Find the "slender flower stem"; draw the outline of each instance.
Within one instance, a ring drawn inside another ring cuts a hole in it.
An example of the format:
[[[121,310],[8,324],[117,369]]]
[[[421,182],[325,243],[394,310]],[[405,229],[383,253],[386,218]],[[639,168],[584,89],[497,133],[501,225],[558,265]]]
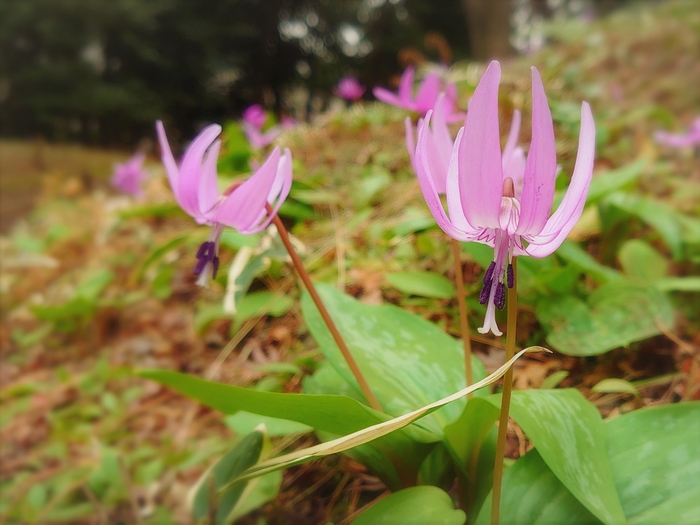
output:
[[[299,276],[310,295],[355,378],[364,396],[367,400],[372,408],[381,412],[382,409],[377,399],[371,390],[367,382],[334,323],[319,296],[314,286],[299,257],[293,247],[286,229],[280,218],[276,214],[272,221],[275,225],[279,233],[280,237],[292,260],[292,262]],[[268,213],[272,212],[268,204]]]
[[[496,449],[496,455],[493,476],[493,482],[491,516],[491,525],[498,525],[501,496],[501,487],[506,439],[513,378],[513,367],[510,367],[504,376],[504,381]],[[506,353],[506,361],[512,358],[515,352],[517,313],[517,258],[513,258],[512,263],[514,282],[512,288],[508,288]]]
[[[464,352],[466,383],[467,386],[473,384],[472,358],[471,344],[467,316],[467,308],[465,294],[464,281],[461,263],[460,246],[457,240],[451,238],[451,243],[453,256],[459,311],[460,323]],[[468,398],[471,398],[473,394],[469,393]]]

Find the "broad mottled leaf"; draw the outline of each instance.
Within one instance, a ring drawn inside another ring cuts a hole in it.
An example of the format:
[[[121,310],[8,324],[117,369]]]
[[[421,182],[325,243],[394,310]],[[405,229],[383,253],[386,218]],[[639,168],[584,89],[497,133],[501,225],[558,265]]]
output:
[[[618,523],[637,525],[656,525],[663,524],[694,525],[700,512],[700,442],[700,401],[643,409],[606,421],[607,448],[616,488],[626,518]],[[586,509],[556,477],[535,448],[517,461],[504,473],[502,494],[501,516],[508,516],[511,523],[524,525],[597,524],[602,523]],[[490,515],[490,495],[480,511],[477,525],[488,524]]]
[[[649,280],[653,280],[665,277],[668,272],[669,267],[669,263],[662,255],[646,242],[639,239],[632,239],[625,242],[621,247],[618,254],[619,261],[626,274],[632,277],[636,277]]]
[[[440,275],[429,272],[398,272],[394,273],[390,273],[385,276],[387,280],[395,289],[406,294],[433,298],[448,299],[454,297],[455,293],[455,288],[451,281]]]
[[[672,523],[676,525],[689,525],[697,523],[700,516],[700,401],[639,410],[607,421],[608,447],[615,476],[615,483],[629,523],[635,525],[655,525],[661,523]]]
[[[345,436],[320,444],[267,460],[252,467],[242,474],[236,481],[256,477],[272,471],[288,467],[325,456],[342,452],[373,441],[396,431],[455,401],[463,398],[473,392],[496,381],[525,353],[529,351],[542,351],[539,346],[522,350],[493,373],[480,381],[451,395],[413,411],[385,422],[374,425]]]
[[[417,486],[398,491],[379,501],[373,505],[352,522],[353,525],[427,525],[462,525],[466,520],[466,514],[461,510],[455,509],[451,497],[441,489],[431,486]]]
[[[415,315],[390,305],[375,306],[367,305],[327,285],[319,284],[317,290],[371,388],[385,412],[392,415],[400,415],[426,405],[464,388],[465,379],[463,349],[461,343],[448,335],[431,323]],[[311,333],[325,356],[342,377],[359,391],[357,384],[340,351],[308,294],[302,296],[302,312]],[[464,407],[464,399],[450,405],[421,421],[419,425],[440,436],[443,426],[459,417]],[[486,376],[483,366],[476,358],[472,359],[475,382]]]
[[[591,294],[587,304],[574,296],[565,296],[542,300],[536,308],[537,316],[548,332],[547,342],[563,354],[578,356],[595,355],[659,334],[659,326],[669,329],[674,325],[674,310],[666,295],[656,288],[647,284],[623,280],[603,285]]]

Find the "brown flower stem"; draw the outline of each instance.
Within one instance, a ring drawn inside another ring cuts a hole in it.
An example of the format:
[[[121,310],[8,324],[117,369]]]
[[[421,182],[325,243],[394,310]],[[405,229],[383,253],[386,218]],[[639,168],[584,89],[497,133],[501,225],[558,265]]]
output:
[[[513,378],[513,367],[510,367],[504,376],[504,380],[496,449],[496,455],[493,474],[493,482],[491,516],[491,525],[498,525],[501,496],[501,491],[504,457]],[[515,352],[517,313],[517,258],[513,258],[512,263],[514,279],[514,286],[508,289],[507,306],[507,318],[506,361],[512,358]]]
[[[451,243],[453,256],[459,311],[460,323],[464,352],[466,382],[466,386],[473,384],[472,357],[471,345],[467,315],[467,309],[463,275],[461,263],[460,246],[457,240],[451,238]],[[469,393],[468,400],[472,397],[473,393]]]
[[[372,408],[379,411],[383,411],[377,399],[371,390],[366,380],[362,374],[354,358],[350,352],[341,335],[320,298],[314,286],[299,257],[293,247],[286,229],[280,218],[276,214],[272,221],[275,225],[279,233],[280,237],[292,260],[292,262],[299,276],[311,297],[355,378],[364,396],[367,400]],[[268,204],[268,214],[272,212]]]

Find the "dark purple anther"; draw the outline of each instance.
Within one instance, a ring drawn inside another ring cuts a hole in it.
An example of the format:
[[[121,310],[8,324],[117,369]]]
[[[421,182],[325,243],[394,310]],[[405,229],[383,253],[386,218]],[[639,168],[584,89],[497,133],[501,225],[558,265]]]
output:
[[[196,257],[199,259],[205,258],[207,253],[208,249],[209,242],[204,242],[199,248]]]
[[[495,305],[500,311],[504,308],[506,300],[506,292],[504,284],[499,282],[497,285],[494,300]]]
[[[512,264],[508,264],[507,269],[507,280],[508,288],[513,288],[514,284],[514,278],[515,278]]]
[[[212,279],[216,279],[217,274],[219,267],[220,261],[218,256],[214,256],[213,260],[212,261],[213,266]]]
[[[484,286],[487,287],[491,283],[495,269],[495,262],[491,262],[489,266],[486,271],[483,281]]]
[[[488,300],[490,292],[491,287],[490,284],[483,286],[481,291],[480,293],[479,300],[480,304],[485,304]]]
[[[218,268],[218,257],[215,256],[215,246],[214,242],[205,242],[199,248],[196,256],[197,256],[198,261],[195,267],[194,274],[197,275],[201,274],[206,267],[207,263],[212,262],[217,258],[217,263],[215,268]]]

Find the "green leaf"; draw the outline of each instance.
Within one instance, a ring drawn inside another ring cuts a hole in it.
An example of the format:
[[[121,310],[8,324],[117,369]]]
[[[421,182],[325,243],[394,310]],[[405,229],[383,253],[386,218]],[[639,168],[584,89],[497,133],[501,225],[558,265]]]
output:
[[[283,478],[282,474],[279,470],[249,481],[236,506],[228,517],[232,523],[239,518],[275,499],[279,493]]]
[[[634,525],[689,524],[696,522],[700,497],[700,440],[700,403],[694,402],[642,409],[606,421],[607,448],[616,488],[626,517],[617,523],[629,523]],[[600,523],[561,483],[543,460],[536,448],[518,460],[504,473],[501,508],[501,516],[508,516],[512,523],[525,525],[566,524],[596,524]],[[484,505],[476,523],[482,525],[489,523],[490,496]]]
[[[373,525],[377,524],[390,525],[423,525],[427,524],[436,525],[462,525],[467,520],[464,511],[454,509],[454,505],[450,496],[441,489],[431,486],[417,486],[398,491],[379,501],[373,505],[352,522],[353,525]]]
[[[540,387],[542,389],[553,389],[557,387],[569,374],[569,372],[565,370],[558,370],[545,378]]]
[[[538,453],[549,468],[578,501],[582,503],[590,512],[606,524],[614,525],[625,522],[622,506],[616,494],[612,468],[607,452],[607,437],[605,427],[597,409],[575,389],[541,390],[513,391],[511,403],[511,415],[535,446]],[[490,396],[474,401],[489,402],[500,407],[500,396]]]
[[[602,523],[570,493],[542,459],[535,448],[518,460],[503,473],[500,517],[507,517],[507,525],[598,525]],[[475,525],[488,525],[490,521],[492,498],[492,493],[489,493],[482,506]]]
[[[229,523],[228,517],[238,502],[246,486],[244,482],[230,484],[230,481],[236,478],[244,471],[258,461],[262,453],[265,436],[262,431],[254,431],[248,435],[237,445],[227,453],[201,477],[194,489],[194,496],[192,502],[192,515],[197,522],[210,515],[212,505],[215,510],[215,524]]]
[[[665,291],[692,292],[700,292],[700,277],[668,277],[656,280],[653,284],[660,290]]]
[[[293,298],[287,295],[280,294],[270,291],[261,291],[247,294],[238,302],[235,317],[236,323],[239,325],[251,318],[264,315],[270,315],[274,317],[278,317],[287,313],[294,303]]]
[[[576,356],[595,355],[659,334],[659,326],[671,328],[674,322],[674,309],[664,293],[646,284],[624,280],[609,283],[600,287],[589,297],[588,304],[572,296],[555,297],[538,302],[536,311],[538,319],[548,331],[547,342],[562,353]]]
[[[403,415],[330,441],[267,460],[252,467],[242,474],[236,481],[256,477],[272,471],[288,467],[318,458],[346,451],[388,435],[400,429],[453,402],[463,398],[473,392],[496,381],[523,355],[527,352],[544,350],[539,347],[532,347],[520,351],[492,374],[468,387],[439,400]]]
[[[639,239],[632,239],[625,242],[621,247],[618,254],[619,261],[625,273],[630,276],[650,280],[658,279],[666,276],[669,268],[669,263],[660,253],[647,243]]]
[[[139,282],[150,267],[165,256],[169,252],[183,245],[190,239],[191,235],[183,235],[176,237],[161,245],[152,251],[148,255],[134,272],[132,275],[131,280],[135,282]]]
[[[367,305],[327,285],[318,284],[317,291],[386,414],[400,415],[440,399],[464,387],[465,383],[463,348],[460,342],[446,334],[431,323],[415,315],[390,305],[375,306]],[[331,364],[348,383],[360,390],[340,351],[308,294],[303,294],[301,303],[302,312],[312,335]],[[421,426],[440,436],[445,425],[459,417],[466,402],[462,400],[450,405],[421,421]],[[480,360],[473,358],[474,381],[486,376]]]
[[[635,162],[607,172],[597,174],[592,178],[586,202],[590,204],[606,196],[615,191],[630,185],[639,178],[648,161],[642,159]]]
[[[617,378],[607,378],[602,380],[592,387],[591,391],[598,393],[620,393],[631,394],[636,396],[640,395],[638,390],[631,382]]]
[[[697,523],[700,507],[700,438],[700,401],[638,410],[607,421],[608,447],[615,476],[615,483],[629,523],[636,525],[653,525],[661,523],[688,524]]]
[[[558,256],[575,266],[601,283],[619,280],[624,277],[619,271],[601,264],[597,261],[578,244],[569,240],[565,240],[556,252]]]
[[[75,289],[76,296],[80,297],[92,302],[96,301],[105,288],[115,279],[115,274],[109,270],[101,270],[90,275]]]
[[[679,214],[661,202],[644,198],[628,193],[617,192],[607,196],[604,202],[607,205],[612,205],[641,220],[658,231],[664,241],[670,249],[674,260],[680,260],[683,253],[683,232],[681,224],[678,218]]]
[[[416,295],[426,297],[442,299],[449,299],[455,296],[455,288],[451,281],[444,277],[430,272],[408,271],[410,272],[399,272],[386,274],[386,279],[394,288],[403,293],[410,295]]]
[[[267,430],[267,435],[271,437],[306,433],[312,431],[312,427],[293,421],[287,419],[273,418],[243,411],[240,411],[235,414],[225,417],[224,421],[226,425],[240,435],[245,435],[251,432],[261,424],[264,424]]]
[[[165,370],[147,370],[138,372],[140,376],[153,380],[170,387],[187,396],[226,414],[234,414],[240,410],[275,418],[292,420],[337,435],[345,435],[387,420],[389,416],[376,411],[357,401],[348,397],[339,395],[323,395],[289,394],[259,391],[203,380],[186,374]],[[385,452],[392,458],[411,458],[416,445],[414,439],[420,439],[425,442],[433,442],[439,440],[436,436],[417,428],[411,431],[412,440],[403,432],[398,432],[383,439],[374,445]]]

